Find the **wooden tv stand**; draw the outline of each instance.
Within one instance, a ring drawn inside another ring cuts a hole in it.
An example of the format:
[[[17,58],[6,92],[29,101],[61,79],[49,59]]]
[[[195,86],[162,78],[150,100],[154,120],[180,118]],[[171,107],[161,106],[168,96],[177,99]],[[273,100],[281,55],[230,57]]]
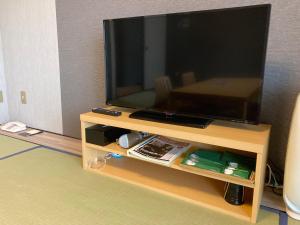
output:
[[[83,162],[83,169],[126,181],[135,184],[197,204],[210,209],[233,216],[254,223],[256,222],[262,196],[263,190],[270,129],[270,125],[266,125],[262,124],[257,126],[224,122],[214,122],[205,129],[194,128],[147,121],[129,118],[129,114],[134,111],[117,108],[116,109],[122,111],[122,115],[118,117],[109,116],[90,112],[81,115]],[[129,129],[137,131],[142,131],[182,140],[193,144],[193,146],[211,149],[224,150],[255,157],[256,161],[255,179],[252,181],[187,166],[182,166],[180,163],[184,156],[179,157],[170,167],[155,164],[126,156],[126,150],[113,143],[106,146],[100,146],[87,143],[85,136],[85,128],[96,124],[100,124]],[[245,203],[240,206],[235,206],[228,203],[223,199],[224,191],[224,186],[226,182],[238,184],[245,186]],[[106,166],[100,169],[92,169],[89,162],[105,152],[113,152],[125,156],[120,159],[112,159],[108,160]]]

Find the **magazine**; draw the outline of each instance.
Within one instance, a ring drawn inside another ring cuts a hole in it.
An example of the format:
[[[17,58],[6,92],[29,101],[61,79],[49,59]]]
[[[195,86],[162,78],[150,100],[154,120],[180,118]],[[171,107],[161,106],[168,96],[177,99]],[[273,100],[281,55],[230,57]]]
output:
[[[127,151],[127,155],[131,157],[134,157],[148,161],[169,166],[177,157],[187,150],[188,150],[191,145],[188,143],[177,141],[161,136],[153,136],[139,144],[131,148]]]

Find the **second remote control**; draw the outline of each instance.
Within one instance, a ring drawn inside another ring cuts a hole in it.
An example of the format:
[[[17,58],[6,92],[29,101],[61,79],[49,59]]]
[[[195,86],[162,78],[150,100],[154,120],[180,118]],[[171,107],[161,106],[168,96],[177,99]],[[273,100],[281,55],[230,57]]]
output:
[[[120,116],[122,113],[119,111],[110,110],[102,108],[94,108],[93,107],[92,112],[102,114],[113,116]]]

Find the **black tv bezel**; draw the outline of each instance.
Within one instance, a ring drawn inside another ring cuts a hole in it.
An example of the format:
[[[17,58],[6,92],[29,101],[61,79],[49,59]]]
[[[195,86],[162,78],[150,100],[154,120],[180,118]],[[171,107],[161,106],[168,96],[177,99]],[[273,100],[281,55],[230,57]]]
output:
[[[141,110],[158,113],[164,114],[168,116],[172,114],[194,118],[201,118],[211,120],[221,120],[249,124],[258,125],[261,120],[261,110],[263,93],[264,87],[265,65],[267,55],[268,39],[270,23],[271,13],[272,4],[259,4],[255,5],[251,5],[235,7],[224,8],[192,11],[181,12],[161,14],[140,16],[125,17],[110,19],[103,19],[103,26],[104,46],[105,52],[104,56],[105,60],[105,77],[106,91],[105,89],[106,97],[106,105],[120,107],[137,110]],[[212,116],[206,115],[199,113],[198,115],[181,113],[167,112],[161,111],[154,108],[130,107],[119,104],[115,104],[111,103],[111,99],[108,99],[108,90],[107,86],[110,85],[108,81],[108,75],[107,70],[108,66],[107,53],[108,47],[106,38],[105,34],[106,30],[105,24],[110,21],[114,21],[118,20],[138,18],[144,18],[144,17],[148,18],[166,15],[180,15],[196,13],[215,12],[225,11],[229,11],[253,8],[260,8],[265,7],[267,11],[267,16],[266,27],[264,48],[263,52],[261,73],[262,77],[262,87],[260,90],[260,97],[258,103],[257,101],[259,110],[256,121],[244,120],[236,118],[217,116]]]

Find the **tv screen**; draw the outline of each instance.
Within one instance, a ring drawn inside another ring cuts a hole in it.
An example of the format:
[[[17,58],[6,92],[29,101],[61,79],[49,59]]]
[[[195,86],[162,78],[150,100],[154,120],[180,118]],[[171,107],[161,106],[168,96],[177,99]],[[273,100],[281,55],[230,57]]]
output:
[[[107,103],[111,105],[193,117],[219,119],[258,124],[259,120],[263,83],[266,51],[271,4],[244,7],[169,14],[104,20],[105,49],[106,61],[106,85]]]

